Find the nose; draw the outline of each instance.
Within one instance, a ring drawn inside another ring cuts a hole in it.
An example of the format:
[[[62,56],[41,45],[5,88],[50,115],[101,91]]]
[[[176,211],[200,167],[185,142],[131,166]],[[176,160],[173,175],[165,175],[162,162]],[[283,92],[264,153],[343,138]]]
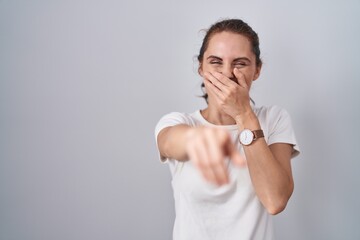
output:
[[[225,64],[221,70],[221,73],[230,79],[234,81],[236,81],[236,78],[233,71],[233,67],[230,65],[225,66]]]

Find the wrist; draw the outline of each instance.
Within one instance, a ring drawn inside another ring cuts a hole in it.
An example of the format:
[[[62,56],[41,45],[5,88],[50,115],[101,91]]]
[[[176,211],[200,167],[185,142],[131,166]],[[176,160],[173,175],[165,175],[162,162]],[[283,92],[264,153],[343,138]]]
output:
[[[251,110],[236,116],[235,119],[236,123],[239,128],[239,130],[247,129],[254,130],[260,129],[261,127],[257,117],[256,117],[255,113]]]

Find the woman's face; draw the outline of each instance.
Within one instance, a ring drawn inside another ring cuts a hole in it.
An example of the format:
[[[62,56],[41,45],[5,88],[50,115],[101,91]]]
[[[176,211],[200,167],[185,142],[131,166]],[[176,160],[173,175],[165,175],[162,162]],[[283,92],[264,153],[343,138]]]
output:
[[[261,66],[256,66],[256,57],[252,50],[251,43],[248,38],[240,34],[225,31],[213,35],[204,54],[203,60],[200,64],[199,71],[202,77],[204,72],[211,72],[216,71],[222,73],[233,81],[237,82],[233,72],[236,67],[244,74],[246,82],[250,89],[252,82],[259,77]]]

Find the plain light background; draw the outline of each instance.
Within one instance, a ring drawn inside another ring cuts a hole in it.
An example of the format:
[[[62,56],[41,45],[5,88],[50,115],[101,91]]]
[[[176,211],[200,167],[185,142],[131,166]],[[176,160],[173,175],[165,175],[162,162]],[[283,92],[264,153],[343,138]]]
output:
[[[360,239],[359,217],[360,187],[360,150],[359,146],[360,98],[360,1],[212,1],[168,1],[162,0],[144,1],[44,1],[15,1],[0,0],[0,240],[123,239],[146,239],[171,240],[174,217],[174,208],[169,167],[159,162],[155,145],[154,128],[161,116],[171,111],[192,112],[205,106],[205,102],[197,96],[201,94],[196,58],[203,36],[200,30],[206,28],[219,19],[235,17],[246,21],[258,32],[264,64],[261,77],[253,85],[251,95],[258,105],[279,105],[289,110],[302,152],[293,162],[295,190],[286,210],[275,218],[277,239],[292,240],[314,239]]]

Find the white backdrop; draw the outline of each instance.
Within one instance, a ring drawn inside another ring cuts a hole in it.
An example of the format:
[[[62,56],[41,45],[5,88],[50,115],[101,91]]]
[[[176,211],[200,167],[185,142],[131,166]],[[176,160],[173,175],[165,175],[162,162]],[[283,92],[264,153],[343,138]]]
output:
[[[360,76],[360,1],[352,1],[212,1],[168,1],[162,0],[144,1],[40,1],[15,1],[0,0],[0,240],[77,239],[146,239],[167,240],[171,238],[174,215],[173,199],[168,166],[159,163],[154,140],[154,126],[161,116],[171,111],[190,112],[205,107],[204,101],[196,96],[201,94],[196,58],[203,35],[200,31],[221,18],[232,17],[241,18],[250,24],[259,34],[264,67],[260,79],[253,84],[252,95],[258,106],[276,104],[287,109],[292,117],[302,154],[293,160],[295,191],[286,210],[275,218],[277,239],[360,239],[359,217],[360,153],[358,143],[360,112],[359,104]]]

